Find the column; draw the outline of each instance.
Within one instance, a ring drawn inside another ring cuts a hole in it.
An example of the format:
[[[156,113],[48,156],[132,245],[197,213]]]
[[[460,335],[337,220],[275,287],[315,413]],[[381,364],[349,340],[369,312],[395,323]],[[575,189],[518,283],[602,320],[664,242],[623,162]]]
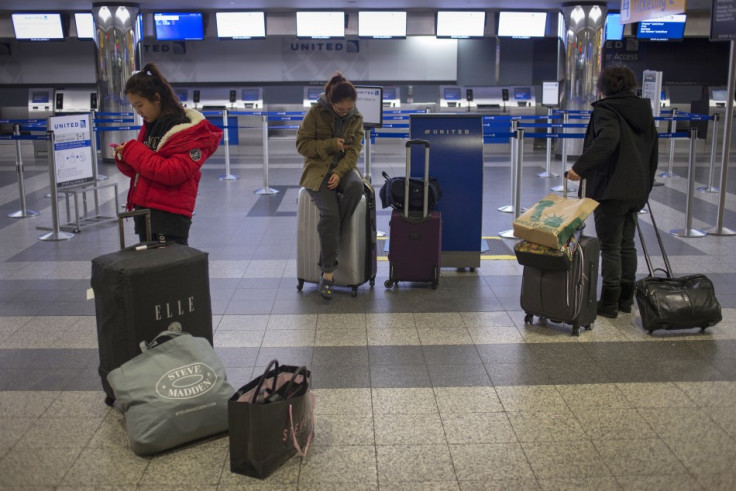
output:
[[[138,45],[139,40],[138,23],[139,6],[135,4],[116,4],[96,3],[91,7],[96,26],[97,64],[97,80],[99,97],[98,106],[99,112],[131,112],[132,108],[123,92],[127,80],[140,65]],[[126,131],[100,132],[100,149],[104,160],[109,161],[114,160],[113,152],[108,143],[120,143],[136,137],[138,132],[134,130],[124,130]]]
[[[590,103],[598,98],[596,86],[597,79],[601,70],[602,50],[604,39],[604,29],[607,11],[606,3],[586,2],[564,3],[561,7],[565,22],[565,65],[564,88],[562,95],[561,107],[566,110],[592,110]],[[567,155],[576,156],[582,154],[583,139],[562,139],[562,145],[566,145]]]

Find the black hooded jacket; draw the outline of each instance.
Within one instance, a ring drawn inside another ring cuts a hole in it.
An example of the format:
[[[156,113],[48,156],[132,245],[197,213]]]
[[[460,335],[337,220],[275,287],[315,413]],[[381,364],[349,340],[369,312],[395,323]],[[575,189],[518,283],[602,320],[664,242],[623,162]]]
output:
[[[611,96],[594,102],[592,115],[586,131],[583,152],[571,168],[587,181],[586,196],[598,201],[613,200],[626,200],[644,206],[652,187],[658,163],[658,138],[649,100],[640,98],[630,93]]]

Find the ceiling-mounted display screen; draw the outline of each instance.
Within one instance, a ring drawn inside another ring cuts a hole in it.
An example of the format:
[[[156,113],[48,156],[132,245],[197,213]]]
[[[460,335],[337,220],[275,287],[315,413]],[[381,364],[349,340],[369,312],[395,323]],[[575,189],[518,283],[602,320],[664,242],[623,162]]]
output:
[[[485,29],[485,12],[481,11],[438,11],[436,19],[436,37],[441,38],[464,38],[483,37]]]
[[[638,22],[636,38],[641,39],[647,39],[656,41],[679,40],[683,39],[686,20],[686,14],[679,14]]]
[[[531,38],[532,37],[544,37],[547,19],[547,12],[532,12],[500,11],[499,16],[498,29],[497,36],[502,37]]]
[[[242,39],[263,38],[266,36],[265,23],[265,13],[261,11],[259,12],[216,12],[217,37],[221,39]]]
[[[95,26],[92,14],[90,13],[74,13],[77,33],[77,37],[81,39],[95,39]]]
[[[63,39],[64,37],[61,18],[61,14],[57,13],[13,13],[11,17],[16,39],[21,40],[44,40]]]
[[[156,36],[157,40],[166,41],[201,40],[204,39],[204,33],[202,12],[158,12],[154,14],[154,23]]]
[[[623,39],[624,25],[621,24],[620,19],[620,13],[613,13],[609,12],[607,15],[605,27],[605,41],[618,41]]]
[[[359,37],[378,38],[406,38],[406,23],[407,15],[405,11],[360,11],[358,14],[358,31]]]
[[[320,38],[345,37],[345,14],[341,11],[296,11],[296,23],[297,37]]]

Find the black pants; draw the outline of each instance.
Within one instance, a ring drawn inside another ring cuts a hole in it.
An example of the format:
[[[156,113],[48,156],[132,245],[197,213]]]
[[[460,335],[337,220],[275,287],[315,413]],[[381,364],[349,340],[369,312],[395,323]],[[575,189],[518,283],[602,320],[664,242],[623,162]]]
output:
[[[188,237],[184,237],[169,235],[153,232],[152,235],[152,241],[159,241],[176,243],[182,245],[188,245]],[[139,234],[139,238],[140,242],[144,242],[147,240],[145,232],[144,234]]]
[[[622,285],[634,285],[637,268],[637,254],[634,240],[638,215],[641,208],[637,203],[618,200],[601,201],[594,212],[594,216],[596,232],[600,242],[602,289],[610,292],[615,300]]]

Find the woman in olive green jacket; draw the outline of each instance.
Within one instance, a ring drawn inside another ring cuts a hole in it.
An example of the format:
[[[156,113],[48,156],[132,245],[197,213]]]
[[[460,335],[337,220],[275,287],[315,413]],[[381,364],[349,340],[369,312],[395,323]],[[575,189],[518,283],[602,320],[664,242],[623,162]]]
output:
[[[299,184],[305,188],[321,214],[317,229],[320,240],[320,266],[322,274],[318,293],[325,299],[332,299],[334,282],[333,273],[337,266],[337,252],[340,235],[359,203],[363,193],[363,182],[356,168],[362,146],[363,132],[363,117],[355,108],[357,93],[354,86],[338,72],[325,84],[325,91],[314,106],[307,113],[298,130],[296,144],[298,152],[305,157],[304,168]]]

